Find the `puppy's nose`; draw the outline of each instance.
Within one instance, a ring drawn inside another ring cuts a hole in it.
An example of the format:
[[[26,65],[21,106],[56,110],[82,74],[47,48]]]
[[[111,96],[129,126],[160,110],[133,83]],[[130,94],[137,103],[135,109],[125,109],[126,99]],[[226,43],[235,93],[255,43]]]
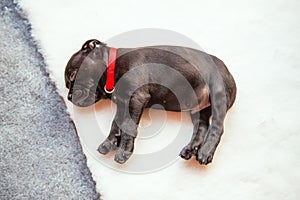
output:
[[[67,97],[67,98],[70,102],[72,99],[72,94],[70,92]]]

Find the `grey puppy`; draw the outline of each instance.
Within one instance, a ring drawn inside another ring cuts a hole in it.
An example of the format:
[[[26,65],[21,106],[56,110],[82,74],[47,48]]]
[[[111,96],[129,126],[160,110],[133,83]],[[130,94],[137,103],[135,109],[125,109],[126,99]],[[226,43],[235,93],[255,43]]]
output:
[[[223,132],[223,123],[228,109],[233,105],[236,95],[236,86],[232,76],[223,62],[216,57],[195,49],[177,46],[155,46],[135,48],[121,48],[117,49],[113,76],[115,85],[112,91],[108,91],[105,87],[108,76],[107,67],[111,48],[96,39],[92,39],[85,42],[80,50],[71,57],[65,69],[65,80],[66,86],[69,90],[68,99],[78,106],[83,107],[89,106],[104,98],[110,98],[117,106],[117,111],[108,136],[98,149],[101,154],[105,154],[116,149],[115,161],[119,163],[125,163],[133,153],[135,139],[137,135],[137,128],[144,108],[153,107],[158,104],[168,111],[189,111],[194,127],[191,141],[180,151],[180,156],[185,159],[189,159],[194,155],[201,165],[211,163],[214,154]]]

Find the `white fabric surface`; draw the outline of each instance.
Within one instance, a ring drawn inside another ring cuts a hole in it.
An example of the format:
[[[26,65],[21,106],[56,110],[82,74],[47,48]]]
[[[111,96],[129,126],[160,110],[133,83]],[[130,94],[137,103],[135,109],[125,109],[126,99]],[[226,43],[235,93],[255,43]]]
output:
[[[52,79],[56,83],[59,92],[65,99],[67,92],[64,85],[64,68],[69,58],[87,39],[94,38],[104,41],[117,34],[139,28],[161,28],[176,31],[191,38],[203,47],[205,51],[217,56],[223,60],[235,78],[238,89],[237,100],[227,116],[225,124],[225,132],[219,145],[212,164],[208,166],[201,166],[195,161],[176,160],[172,165],[156,172],[136,175],[119,172],[106,167],[97,161],[85,147],[85,153],[88,159],[88,164],[104,200],[130,199],[189,199],[193,200],[204,199],[250,199],[300,199],[300,126],[298,122],[300,110],[300,63],[299,59],[300,45],[300,2],[296,0],[262,0],[237,1],[233,0],[221,1],[214,0],[210,1],[197,0],[189,1],[170,0],[162,1],[118,1],[114,0],[106,1],[91,0],[87,1],[55,0],[48,1],[28,0],[21,0],[20,4],[26,12],[33,26],[35,39],[39,42],[46,59]],[[97,114],[102,120],[103,130],[108,132],[113,115],[109,101],[100,104],[103,109]],[[186,140],[190,139],[192,129],[190,119],[184,114],[184,120],[171,120],[171,124],[181,123],[187,130]],[[156,143],[137,141],[137,149],[142,152],[146,148],[159,148]],[[70,113],[74,118],[74,107],[67,101]],[[79,132],[85,130],[84,124],[76,123]],[[172,131],[172,126],[165,128],[166,135]],[[174,114],[175,118],[181,115]],[[116,48],[119,44],[113,44]]]

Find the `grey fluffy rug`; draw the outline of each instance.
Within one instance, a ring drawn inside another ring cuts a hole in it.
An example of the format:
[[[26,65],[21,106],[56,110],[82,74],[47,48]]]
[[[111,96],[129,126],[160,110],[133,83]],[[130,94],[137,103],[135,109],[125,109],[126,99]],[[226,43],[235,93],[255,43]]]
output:
[[[24,19],[18,6],[11,0],[0,0],[0,7],[0,130],[0,199],[99,199],[99,195],[95,189],[95,183],[86,164],[86,159],[82,151],[73,123],[70,119],[63,101],[59,96],[46,71],[42,55],[38,52],[37,47],[30,33],[31,29],[28,20]]]

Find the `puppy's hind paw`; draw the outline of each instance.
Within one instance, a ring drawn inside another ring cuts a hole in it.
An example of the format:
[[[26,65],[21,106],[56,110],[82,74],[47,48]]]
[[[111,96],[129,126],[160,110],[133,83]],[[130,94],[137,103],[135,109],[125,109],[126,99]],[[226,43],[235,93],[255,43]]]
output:
[[[189,160],[192,156],[193,155],[192,150],[190,145],[188,145],[182,149],[179,155],[184,159],[187,160]]]
[[[196,158],[199,163],[202,164],[206,165],[212,162],[212,160],[213,156],[211,155],[199,154]]]
[[[196,158],[199,163],[202,164],[206,165],[212,162],[214,154],[214,152],[215,148],[210,148],[210,145],[204,145],[204,146],[200,148],[197,154]]]

